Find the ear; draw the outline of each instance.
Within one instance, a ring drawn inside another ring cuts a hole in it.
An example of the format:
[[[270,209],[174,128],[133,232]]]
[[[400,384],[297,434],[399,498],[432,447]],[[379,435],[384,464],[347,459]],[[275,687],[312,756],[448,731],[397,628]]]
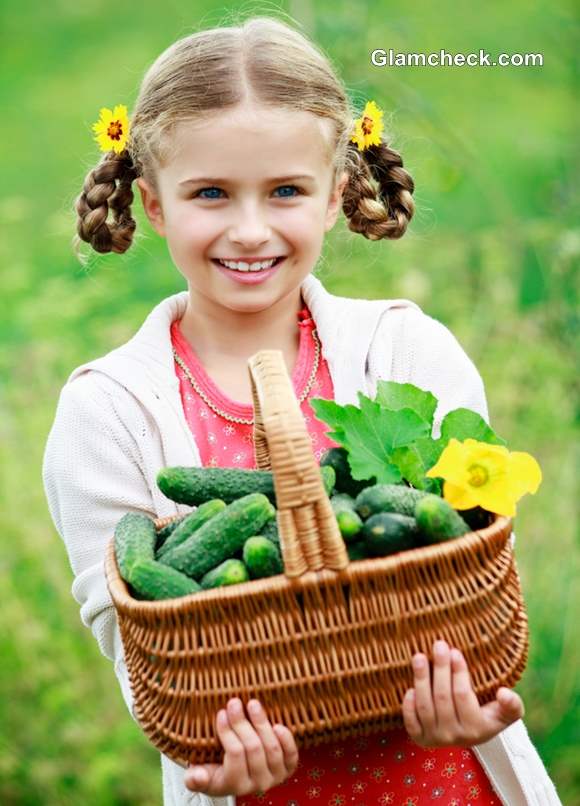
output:
[[[165,237],[165,233],[163,213],[160,201],[154,191],[146,181],[142,177],[136,178],[136,183],[139,188],[144,209],[147,216],[151,224],[160,236]]]
[[[349,174],[345,171],[342,175],[340,180],[336,185],[330,196],[325,221],[325,231],[329,231],[334,225],[337,219],[341,207],[344,190],[349,179]]]

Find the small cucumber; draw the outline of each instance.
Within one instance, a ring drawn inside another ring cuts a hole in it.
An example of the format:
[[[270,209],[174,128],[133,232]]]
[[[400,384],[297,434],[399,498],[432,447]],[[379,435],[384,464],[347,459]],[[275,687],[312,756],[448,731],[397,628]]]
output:
[[[461,516],[446,500],[435,494],[428,494],[416,502],[415,511],[415,517],[425,543],[435,543],[458,537],[470,531],[470,528]]]
[[[330,497],[335,489],[336,475],[334,468],[330,466],[325,466],[320,468],[324,487],[326,494]]]
[[[259,535],[266,537],[274,544],[280,548],[280,538],[278,526],[276,517],[274,517],[266,523],[264,527],[260,530]]]
[[[350,467],[348,461],[348,451],[343,447],[334,447],[327,450],[322,456],[320,462],[320,467],[331,466],[335,471],[336,476],[335,487],[337,492],[344,493],[355,496],[365,487],[376,482],[376,477],[366,480],[356,480],[352,478]]]
[[[384,556],[413,548],[418,544],[418,529],[415,519],[398,513],[381,512],[370,516],[365,522],[361,531],[362,537],[369,555],[375,557]]]
[[[358,540],[354,542],[347,545],[347,551],[350,561],[354,561],[363,559],[367,559],[369,556],[364,540]]]
[[[200,583],[202,589],[207,589],[246,582],[250,580],[248,570],[242,561],[238,559],[230,558],[209,571],[201,578]]]
[[[177,517],[159,530],[156,535],[156,541],[155,552],[157,553],[163,546],[168,538],[176,528],[189,514],[188,514]]]
[[[212,499],[221,499],[228,504],[251,493],[261,493],[267,497],[273,505],[277,505],[272,471],[236,468],[171,466],[162,468],[157,474],[156,482],[163,495],[174,501],[191,506],[197,506]],[[326,493],[330,496],[333,490],[336,476],[332,467],[321,468],[321,475]]]
[[[167,564],[197,580],[207,572],[227,559],[232,558],[242,547],[248,537],[258,534],[267,521],[275,515],[275,509],[266,496],[260,493],[251,493],[230,503],[194,532],[189,538],[160,557],[160,562]]]
[[[155,522],[149,517],[141,513],[127,512],[118,522],[115,528],[114,537],[115,555],[120,574],[125,581],[129,581],[131,570],[138,560],[153,560],[156,537]]]
[[[473,508],[461,511],[461,516],[468,525],[472,531],[486,528],[493,523],[494,517],[492,513],[479,506]]]
[[[416,502],[424,497],[429,493],[398,484],[377,484],[367,487],[358,494],[355,501],[355,508],[359,515],[364,519],[380,512],[392,512],[413,517]]]
[[[363,525],[362,520],[354,508],[355,502],[353,498],[347,494],[334,494],[330,500],[340,531],[345,543],[351,543],[356,539]]]
[[[266,537],[261,535],[249,537],[244,544],[243,551],[243,561],[249,572],[249,574],[252,579],[268,577],[283,573],[283,563],[280,551],[276,545]]]
[[[198,506],[196,510],[188,514],[181,522],[166,541],[158,553],[157,559],[161,559],[169,551],[184,542],[199,528],[217,514],[226,508],[226,503],[220,499],[212,499]]]
[[[158,600],[179,597],[200,591],[201,587],[196,582],[180,572],[151,559],[143,559],[136,562],[131,568],[129,584],[139,596],[135,598],[144,598],[148,600]]]

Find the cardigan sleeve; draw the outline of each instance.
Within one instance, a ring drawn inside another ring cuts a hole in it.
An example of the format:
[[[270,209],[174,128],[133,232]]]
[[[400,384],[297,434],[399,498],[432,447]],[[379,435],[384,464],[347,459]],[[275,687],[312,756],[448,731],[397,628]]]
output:
[[[478,412],[489,425],[489,416],[484,383],[476,367],[452,332],[442,323],[418,309],[407,307],[394,309],[388,314],[396,320],[392,325],[394,329],[394,338],[391,375],[393,380],[412,383],[422,389],[431,391],[438,400],[433,423],[433,438],[439,438],[442,421],[447,413],[455,408],[464,407]]]
[[[117,414],[113,402],[94,380],[91,373],[82,375],[64,386],[59,397],[55,418],[46,443],[42,471],[43,482],[49,510],[56,529],[64,543],[74,577],[71,592],[80,607],[80,617],[84,625],[90,628],[103,655],[112,661],[125,702],[133,719],[133,701],[115,609],[107,588],[104,567],[105,550],[119,519],[128,511],[140,512],[154,518],[152,496],[138,464],[135,444]]]

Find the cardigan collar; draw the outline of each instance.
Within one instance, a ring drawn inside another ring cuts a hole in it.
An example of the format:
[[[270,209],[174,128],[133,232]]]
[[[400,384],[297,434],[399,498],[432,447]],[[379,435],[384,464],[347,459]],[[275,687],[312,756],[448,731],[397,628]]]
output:
[[[389,308],[401,304],[419,307],[408,300],[374,300],[347,298],[329,293],[311,272],[302,282],[301,292],[315,322],[323,356],[327,362],[335,393],[335,401],[339,404],[358,403],[357,391],[366,389],[365,377],[367,356],[382,314]],[[114,379],[142,401],[150,398],[151,388],[178,393],[179,382],[175,372],[170,333],[171,322],[184,316],[189,292],[185,290],[164,299],[152,310],[134,336],[122,345],[103,356],[80,365],[69,376],[67,384],[84,372],[91,370],[101,372]]]

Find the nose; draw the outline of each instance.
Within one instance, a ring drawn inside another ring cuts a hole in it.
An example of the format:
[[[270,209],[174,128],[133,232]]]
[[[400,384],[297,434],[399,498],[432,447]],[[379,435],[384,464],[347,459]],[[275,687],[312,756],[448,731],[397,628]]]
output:
[[[271,236],[271,232],[264,211],[260,210],[257,205],[247,205],[236,213],[235,222],[230,228],[229,237],[232,242],[241,245],[248,250],[268,242]]]

